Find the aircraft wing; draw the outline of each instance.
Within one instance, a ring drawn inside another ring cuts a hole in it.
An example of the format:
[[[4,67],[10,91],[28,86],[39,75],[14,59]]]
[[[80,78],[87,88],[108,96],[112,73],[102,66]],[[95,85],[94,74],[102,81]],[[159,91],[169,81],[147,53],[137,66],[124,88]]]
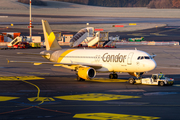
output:
[[[87,66],[95,68],[95,69],[102,68],[102,64],[90,63],[86,63],[78,62],[73,63],[80,66]]]
[[[70,65],[77,66],[87,66],[95,68],[100,68],[103,66],[101,64],[89,63],[83,63],[77,62],[79,63],[74,62],[68,63],[64,63],[50,62],[46,62],[32,61],[11,61],[7,59],[8,63],[12,62],[13,63],[30,63],[36,65],[47,64],[51,64],[55,66],[60,66],[65,65],[72,66]]]

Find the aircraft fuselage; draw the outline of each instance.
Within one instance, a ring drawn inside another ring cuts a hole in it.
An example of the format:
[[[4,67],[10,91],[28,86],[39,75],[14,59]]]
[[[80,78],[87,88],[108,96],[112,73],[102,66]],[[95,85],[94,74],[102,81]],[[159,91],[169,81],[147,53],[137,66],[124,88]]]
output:
[[[51,55],[46,59],[48,59],[53,62],[62,63],[82,63],[101,64],[102,66],[103,67],[95,69],[98,72],[144,72],[152,70],[156,68],[156,63],[152,57],[147,53],[143,51],[137,50],[122,50],[98,49],[94,49],[96,50],[88,49],[70,49],[66,50],[50,51],[45,51],[41,53],[47,53],[47,52]]]

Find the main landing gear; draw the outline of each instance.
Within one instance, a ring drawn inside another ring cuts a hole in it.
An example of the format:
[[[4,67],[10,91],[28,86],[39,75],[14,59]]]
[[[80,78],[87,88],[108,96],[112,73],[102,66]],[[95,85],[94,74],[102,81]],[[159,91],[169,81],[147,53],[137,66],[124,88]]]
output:
[[[117,73],[112,73],[109,75],[109,79],[118,79],[118,77]],[[77,73],[77,81],[85,81],[85,79],[79,77]]]
[[[115,73],[109,75],[109,79],[117,79],[118,77],[119,76]]]

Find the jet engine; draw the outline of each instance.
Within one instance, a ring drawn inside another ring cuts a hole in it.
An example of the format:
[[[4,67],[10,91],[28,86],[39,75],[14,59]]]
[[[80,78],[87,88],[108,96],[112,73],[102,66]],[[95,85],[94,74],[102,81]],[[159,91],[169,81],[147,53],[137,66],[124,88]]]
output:
[[[81,67],[83,68],[79,68],[78,71],[78,75],[81,79],[82,78],[86,80],[89,80],[95,77],[96,76],[96,72],[94,68],[88,67]]]
[[[132,77],[133,76],[137,78],[141,77],[144,73],[145,72],[131,72],[129,73]]]

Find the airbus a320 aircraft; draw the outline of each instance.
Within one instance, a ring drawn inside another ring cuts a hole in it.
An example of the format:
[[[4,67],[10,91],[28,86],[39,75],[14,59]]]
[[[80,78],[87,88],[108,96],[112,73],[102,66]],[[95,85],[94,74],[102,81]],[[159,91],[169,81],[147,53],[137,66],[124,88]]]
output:
[[[8,61],[11,62],[32,63],[35,65],[46,64],[52,64],[55,66],[60,66],[76,71],[77,75],[77,79],[78,81],[89,80],[95,77],[96,76],[96,72],[103,73],[107,73],[107,72],[111,73],[109,76],[110,79],[117,79],[118,77],[117,72],[124,72],[129,73],[129,74],[138,78],[139,77],[143,74],[148,71],[150,71],[156,68],[156,63],[152,56],[147,53],[143,51],[137,50],[133,50],[103,49],[62,49],[59,45],[56,39],[54,34],[51,29],[48,22],[42,19],[42,23],[45,41],[46,46],[46,50],[41,52],[40,53],[41,56],[47,59],[52,62],[47,62],[25,61]]]

